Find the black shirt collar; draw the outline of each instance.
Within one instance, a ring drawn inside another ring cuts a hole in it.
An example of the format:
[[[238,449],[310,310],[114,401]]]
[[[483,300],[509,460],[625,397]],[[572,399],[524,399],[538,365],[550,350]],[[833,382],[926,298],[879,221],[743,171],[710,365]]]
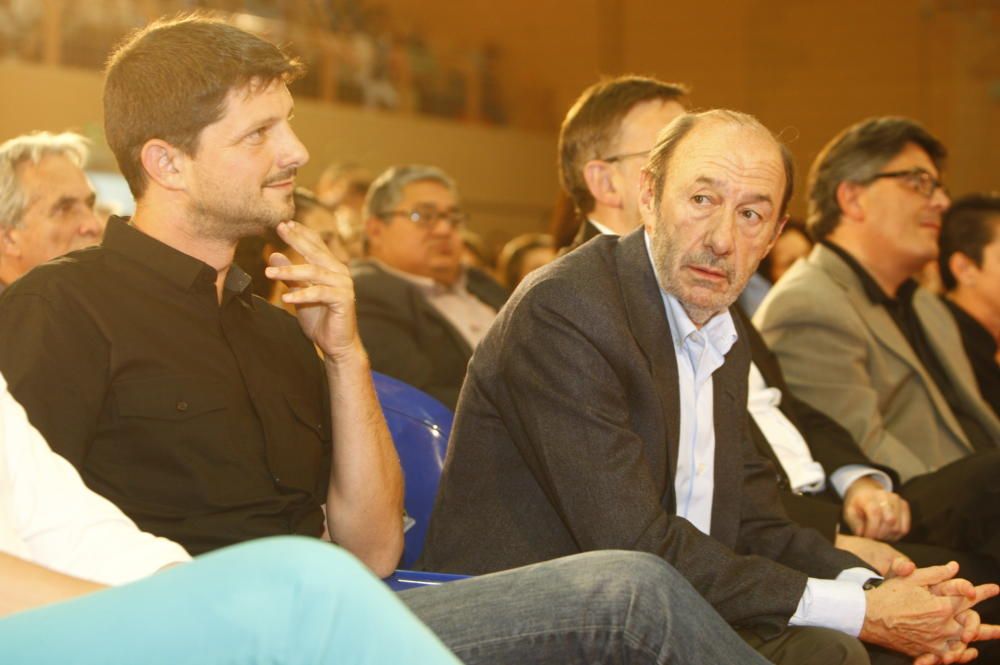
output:
[[[821,244],[835,253],[846,263],[858,277],[867,296],[872,303],[878,305],[891,305],[901,304],[910,305],[918,285],[912,278],[905,280],[898,289],[894,298],[886,293],[871,275],[851,254],[828,239],[822,239]]]
[[[214,288],[217,272],[213,267],[162,242],[140,231],[129,223],[129,218],[113,216],[109,219],[102,243],[104,247],[127,258],[141,263],[183,289],[190,290],[201,284],[211,284]],[[224,285],[224,290],[236,295],[249,304],[253,305],[250,276],[234,263],[228,271]]]

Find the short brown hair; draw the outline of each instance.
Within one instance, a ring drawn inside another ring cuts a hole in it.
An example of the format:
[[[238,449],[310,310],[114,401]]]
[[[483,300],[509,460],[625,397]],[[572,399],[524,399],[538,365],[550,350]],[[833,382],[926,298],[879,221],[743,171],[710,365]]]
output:
[[[706,119],[719,121],[751,127],[772,136],[781,154],[784,172],[786,180],[779,209],[779,219],[785,216],[794,188],[794,160],[788,148],[755,117],[745,113],[724,109],[716,109],[695,113],[686,113],[674,119],[661,133],[644,169],[653,180],[655,207],[659,209],[670,159],[683,138],[688,135],[695,126]]]
[[[231,90],[251,86],[265,86],[278,79],[287,83],[304,74],[304,67],[300,61],[285,54],[275,45],[220,20],[203,15],[187,15],[173,19],[161,19],[132,34],[109,56],[103,101],[106,137],[134,197],[138,200],[146,190],[147,178],[141,163],[141,150],[148,140],[160,138],[190,155],[197,153],[199,135],[203,128],[219,120],[224,113],[226,97]]]
[[[939,241],[940,249],[938,260],[941,278],[944,289],[950,292],[958,286],[956,278],[950,267],[951,256],[956,253],[964,254],[978,266],[982,267],[984,248],[992,242],[1000,228],[1000,193],[967,195],[955,200],[943,216]]]
[[[915,121],[902,117],[878,117],[864,120],[846,129],[835,137],[819,152],[810,169],[808,187],[809,206],[806,224],[811,236],[817,241],[826,238],[839,224],[842,211],[837,200],[837,189],[842,182],[865,183],[910,143],[916,144],[924,150],[937,168],[941,169],[947,153],[942,143]]]
[[[580,214],[587,215],[593,210],[595,202],[583,176],[584,166],[588,161],[602,157],[619,134],[621,122],[631,109],[640,103],[656,100],[681,102],[688,93],[687,87],[677,83],[667,83],[648,77],[629,75],[610,79],[605,79],[587,88],[570,108],[561,126],[558,148],[561,183]]]

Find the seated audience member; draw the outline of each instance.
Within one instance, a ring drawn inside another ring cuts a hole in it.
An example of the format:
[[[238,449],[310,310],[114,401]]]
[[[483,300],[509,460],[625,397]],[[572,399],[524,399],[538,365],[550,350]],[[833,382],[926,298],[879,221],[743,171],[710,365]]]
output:
[[[903,483],[897,490],[917,517],[908,536],[917,542],[929,542],[961,551],[981,553],[1000,563],[1000,422],[980,396],[958,330],[940,299],[916,286],[911,276],[937,255],[941,215],[949,202],[938,180],[945,148],[923,128],[909,119],[888,117],[867,120],[845,130],[820,152],[810,174],[809,232],[820,240],[807,259],[794,265],[768,295],[754,319],[770,349],[776,354],[792,393],[845,427],[859,447],[875,463],[894,469]]]
[[[391,168],[379,176],[370,187],[365,206],[367,258],[352,265],[359,331],[374,370],[401,380],[428,393],[454,410],[471,353],[506,300],[506,291],[486,273],[461,265],[462,241],[459,229],[465,220],[454,181],[439,169],[429,166],[410,165]]]
[[[139,525],[200,553],[266,536],[297,534],[319,538],[323,532],[379,575],[389,574],[400,557],[403,539],[402,473],[372,386],[369,362],[357,332],[350,275],[315,231],[290,221],[295,173],[309,158],[289,123],[294,102],[286,86],[303,68],[272,44],[224,22],[195,16],[155,23],[132,35],[110,58],[104,91],[105,129],[111,147],[138,203],[132,220],[112,219],[101,246],[76,251],[17,280],[0,299],[0,370],[51,447],[75,465],[88,486],[110,499]],[[762,662],[667,563],[634,552],[602,552],[401,593],[397,597],[467,664],[598,662],[610,653],[634,663]],[[248,276],[232,262],[238,239],[272,228],[306,261],[293,265],[284,254],[272,254],[267,274],[292,286],[282,300],[298,305],[298,320],[248,293]],[[320,648],[334,614],[321,608],[289,621],[317,631],[296,641]],[[298,601],[270,589],[258,603],[233,595],[247,610]],[[290,575],[289,593],[310,581],[321,585],[320,595],[337,581]],[[243,649],[261,640],[250,628]]]
[[[587,88],[568,111],[561,127],[558,146],[560,179],[582,221],[567,251],[600,234],[623,235],[640,225],[638,210],[638,175],[655,142],[659,131],[684,111],[683,101],[688,91],[684,85],[667,83],[651,78],[629,75],[601,81]]]
[[[275,538],[237,546],[155,575],[146,581],[128,584],[190,558],[181,546],[141,531],[110,502],[87,489],[72,465],[51,451],[11,395],[0,375],[0,589],[0,658],[7,663],[98,663],[102,665],[186,662],[192,654],[206,661],[309,663],[458,662],[445,647],[375,578],[352,557],[333,546],[303,539]],[[104,592],[105,585],[129,585]]]
[[[518,236],[507,242],[502,249],[499,256],[497,270],[498,275],[503,281],[505,286],[509,291],[513,291],[526,275],[555,259],[555,251],[552,237],[547,234],[530,233]]]
[[[752,316],[770,289],[795,261],[808,255],[812,247],[812,243],[803,224],[799,220],[790,219],[785,225],[774,247],[762,261],[738,300],[739,305],[748,316]]]
[[[88,154],[85,138],[76,134],[40,132],[16,137],[0,144],[0,293],[16,279],[38,265],[73,250],[99,242],[105,224],[94,212],[95,193],[83,170]]]
[[[745,429],[749,349],[728,309],[779,233],[793,184],[791,156],[755,118],[731,110],[681,115],[662,132],[641,178],[638,201],[644,227],[624,237],[598,237],[530,277],[516,292],[478,348],[463,389],[422,564],[432,570],[486,572],[588,550],[623,547],[656,554],[672,564],[754,646],[777,663],[868,663],[868,656],[854,637],[913,655],[961,657],[971,638],[1000,635],[998,627],[985,627],[977,635],[978,617],[967,607],[998,592],[996,585],[982,585],[974,598],[941,597],[938,582],[956,573],[956,565],[914,571],[912,563],[896,560],[884,584],[857,557],[832,547],[815,531],[794,526],[780,510],[772,468],[753,451]],[[919,628],[932,608],[939,612],[928,633]]]
[[[352,258],[360,258],[363,254],[363,225],[362,210],[366,194],[372,180],[372,176],[368,169],[358,164],[350,163],[333,163],[325,169],[316,184],[315,193],[320,202],[333,211],[338,223],[338,231],[345,248]]]
[[[880,572],[885,572],[895,557],[904,555],[920,566],[938,565],[953,560],[960,562],[962,575],[976,584],[1000,580],[1000,564],[996,558],[968,552],[961,552],[934,544],[934,533],[922,524],[923,514],[911,514],[909,503],[893,489],[900,486],[897,474],[890,469],[873,464],[854,442],[849,433],[824,414],[794,397],[787,387],[778,362],[744,313],[737,307],[734,312],[742,319],[751,352],[751,365],[748,388],[748,409],[751,415],[750,434],[759,452],[775,466],[782,503],[790,518],[801,525],[817,529],[837,547],[854,553]],[[1000,599],[991,599],[981,606],[980,613],[994,621],[1000,619]],[[993,653],[1000,645],[991,643],[985,647]],[[912,533],[920,534],[924,540],[912,538]]]
[[[995,414],[1000,415],[1000,305],[1000,194],[971,195],[955,201],[944,215],[940,242],[941,248],[939,259],[940,272],[946,292],[945,301],[961,332],[963,346],[972,366],[981,395],[989,402]]]

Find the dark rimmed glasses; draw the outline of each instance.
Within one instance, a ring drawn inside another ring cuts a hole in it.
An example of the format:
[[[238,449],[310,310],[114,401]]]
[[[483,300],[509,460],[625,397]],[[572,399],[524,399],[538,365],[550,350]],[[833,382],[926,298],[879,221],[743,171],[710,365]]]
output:
[[[459,227],[467,221],[467,216],[464,211],[453,209],[443,211],[432,207],[416,208],[412,210],[395,210],[385,211],[375,216],[381,219],[387,219],[395,217],[402,217],[422,229],[432,229],[438,221],[444,220],[453,228]]]
[[[911,169],[880,173],[873,175],[862,183],[869,184],[879,179],[890,178],[896,178],[900,179],[910,188],[919,193],[928,199],[932,198],[936,190],[940,189],[947,194],[943,183],[924,169],[919,167]]]

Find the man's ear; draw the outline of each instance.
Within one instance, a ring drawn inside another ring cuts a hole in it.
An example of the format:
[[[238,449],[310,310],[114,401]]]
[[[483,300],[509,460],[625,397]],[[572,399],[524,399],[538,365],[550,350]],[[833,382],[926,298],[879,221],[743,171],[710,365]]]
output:
[[[979,276],[979,267],[967,256],[960,252],[955,252],[948,258],[948,265],[958,285],[968,287],[973,286],[976,282]]]
[[[364,221],[363,230],[367,248],[371,250],[375,240],[379,239],[384,229],[384,221],[374,216],[370,216]]]
[[[20,236],[20,232],[18,228],[14,227],[3,227],[0,230],[0,255],[14,257],[21,257]]]
[[[151,139],[143,145],[140,155],[142,165],[148,177],[162,187],[169,190],[186,190],[185,176],[184,172],[189,163],[187,156],[174,146],[160,139]]]
[[[865,213],[864,207],[861,201],[861,197],[864,190],[864,186],[857,183],[847,181],[843,181],[838,184],[836,191],[836,199],[843,217],[855,221],[860,221],[864,219]]]
[[[591,194],[597,203],[608,207],[617,208],[623,207],[622,197],[615,179],[615,168],[607,162],[599,160],[591,160],[586,163],[583,170],[584,179]]]
[[[767,249],[763,256],[766,256],[773,248],[781,234],[790,216],[787,212],[778,222],[776,225],[775,230],[769,243],[768,244]]]
[[[639,187],[639,204],[640,212],[644,222],[649,218],[651,220],[656,218],[656,184],[655,179],[651,173],[645,169],[640,172]]]

